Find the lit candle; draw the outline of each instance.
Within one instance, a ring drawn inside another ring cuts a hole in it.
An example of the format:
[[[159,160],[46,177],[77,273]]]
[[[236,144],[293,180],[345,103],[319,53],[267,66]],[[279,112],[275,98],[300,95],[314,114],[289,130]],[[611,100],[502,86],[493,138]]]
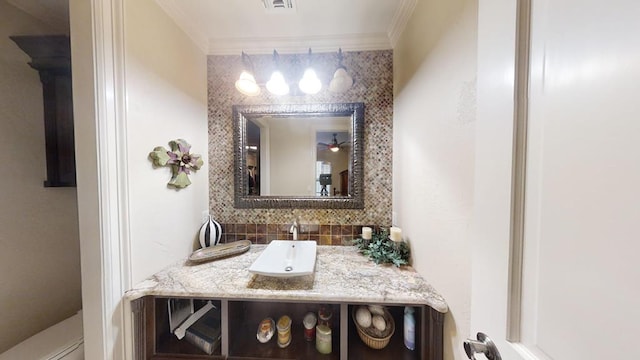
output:
[[[363,227],[362,230],[362,239],[367,240],[371,240],[372,236],[372,229],[369,227]]]
[[[389,237],[392,241],[397,242],[401,242],[402,240],[402,230],[398,227],[391,227],[390,229],[390,233]]]

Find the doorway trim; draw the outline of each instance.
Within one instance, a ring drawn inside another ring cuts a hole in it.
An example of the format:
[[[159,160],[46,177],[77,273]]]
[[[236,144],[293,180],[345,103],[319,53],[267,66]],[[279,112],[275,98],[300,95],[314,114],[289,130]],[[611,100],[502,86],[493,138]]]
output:
[[[122,0],[71,0],[70,4],[74,91],[74,103],[78,189],[79,226],[81,253],[82,291],[85,352],[86,358],[119,359],[127,358],[125,351],[128,336],[122,300],[125,291],[130,288],[131,279],[128,213],[129,208],[126,135],[126,102],[123,11]]]

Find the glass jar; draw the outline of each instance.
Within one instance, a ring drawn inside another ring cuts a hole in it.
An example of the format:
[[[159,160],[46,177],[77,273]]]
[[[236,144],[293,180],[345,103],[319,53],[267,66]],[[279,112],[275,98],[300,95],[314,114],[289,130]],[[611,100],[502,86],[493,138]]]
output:
[[[318,325],[316,328],[316,348],[319,353],[324,354],[331,354],[332,350],[332,333],[331,329],[325,325]]]
[[[268,342],[271,339],[275,332],[275,321],[271,318],[264,318],[260,323],[258,327],[257,334],[257,338],[259,342],[264,343]]]
[[[304,337],[306,341],[313,341],[315,337],[315,328],[317,323],[317,319],[315,313],[311,312],[308,312],[303,319],[304,331]]]
[[[323,325],[329,327],[327,328],[331,328],[332,316],[332,312],[330,307],[328,306],[321,306],[318,312],[318,325]]]
[[[285,315],[280,317],[278,321],[276,326],[278,334],[277,343],[280,348],[284,348],[288,346],[291,342],[291,324],[292,322],[290,316]]]

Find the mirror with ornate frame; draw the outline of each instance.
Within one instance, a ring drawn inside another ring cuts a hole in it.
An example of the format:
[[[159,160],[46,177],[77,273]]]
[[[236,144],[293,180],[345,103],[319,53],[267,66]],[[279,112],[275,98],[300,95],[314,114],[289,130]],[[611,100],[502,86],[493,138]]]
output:
[[[364,209],[363,159],[364,137],[364,103],[328,103],[323,104],[281,104],[259,105],[236,105],[232,107],[234,127],[235,208],[313,208]]]

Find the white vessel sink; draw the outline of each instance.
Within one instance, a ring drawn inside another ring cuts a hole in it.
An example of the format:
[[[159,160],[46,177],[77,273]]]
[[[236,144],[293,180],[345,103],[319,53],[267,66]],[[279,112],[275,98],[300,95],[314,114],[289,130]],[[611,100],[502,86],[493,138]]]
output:
[[[316,241],[273,240],[248,269],[252,273],[275,277],[289,277],[305,275],[309,275],[314,272],[316,257],[316,251],[317,245]]]

